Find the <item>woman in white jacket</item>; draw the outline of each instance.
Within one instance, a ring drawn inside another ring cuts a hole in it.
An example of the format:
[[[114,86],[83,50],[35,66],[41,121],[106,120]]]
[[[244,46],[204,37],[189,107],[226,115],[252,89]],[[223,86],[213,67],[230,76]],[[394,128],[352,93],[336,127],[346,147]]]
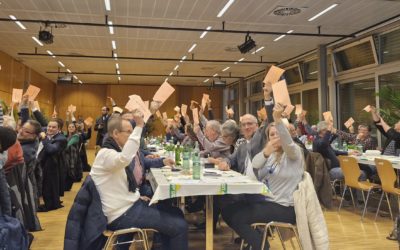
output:
[[[222,216],[229,226],[233,229],[249,244],[247,248],[257,249],[261,249],[262,238],[262,234],[256,230],[252,229],[251,224],[256,222],[261,223],[267,223],[272,221],[276,221],[296,224],[296,216],[294,206],[293,193],[302,179],[305,164],[302,150],[292,139],[286,127],[281,118],[284,109],[282,105],[277,104],[274,109],[273,115],[275,123],[271,123],[266,130],[267,142],[263,150],[254,157],[252,163],[253,168],[258,169],[258,179],[266,184],[272,192],[273,197],[263,197],[259,196],[255,199],[254,195],[246,201],[236,203],[228,207],[223,211]],[[269,250],[269,245],[267,241],[264,248]]]

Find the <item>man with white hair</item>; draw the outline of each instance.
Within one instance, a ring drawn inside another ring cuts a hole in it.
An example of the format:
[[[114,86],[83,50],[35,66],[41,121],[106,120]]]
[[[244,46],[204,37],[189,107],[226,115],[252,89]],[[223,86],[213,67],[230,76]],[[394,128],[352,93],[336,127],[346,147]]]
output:
[[[199,125],[195,125],[194,131],[200,143],[204,149],[201,153],[202,156],[210,155],[210,156],[215,158],[220,157],[227,157],[230,153],[230,146],[225,143],[221,135],[221,124],[215,120],[211,120],[206,123],[204,134],[201,130]]]

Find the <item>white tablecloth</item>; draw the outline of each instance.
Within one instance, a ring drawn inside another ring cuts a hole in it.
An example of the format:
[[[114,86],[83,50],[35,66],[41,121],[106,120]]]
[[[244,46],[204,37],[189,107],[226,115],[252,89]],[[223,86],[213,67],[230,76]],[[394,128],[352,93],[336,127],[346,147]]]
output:
[[[244,194],[242,193],[256,194],[261,194],[271,196],[272,194],[266,185],[256,180],[253,180],[234,171],[221,171],[214,169],[204,169],[205,173],[214,173],[219,176],[205,176],[200,180],[193,180],[190,175],[183,175],[179,172],[173,172],[169,169],[157,169],[153,168],[148,176],[148,178],[154,191],[154,194],[150,204],[156,203],[158,200],[162,200],[170,198],[179,197],[203,195]]]
[[[359,163],[371,165],[375,165],[375,163],[374,159],[377,158],[389,160],[392,164],[393,168],[398,169],[400,169],[400,157],[396,156],[389,156],[383,155],[373,156],[364,154],[361,156],[356,156],[357,159]]]

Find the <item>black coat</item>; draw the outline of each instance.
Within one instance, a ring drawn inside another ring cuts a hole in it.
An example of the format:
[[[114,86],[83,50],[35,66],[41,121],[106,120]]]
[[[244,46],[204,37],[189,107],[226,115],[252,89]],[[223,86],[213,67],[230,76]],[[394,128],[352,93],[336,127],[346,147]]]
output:
[[[89,250],[102,249],[107,238],[102,234],[107,226],[107,219],[102,210],[102,206],[100,197],[95,185],[89,174],[85,180],[75,199],[68,216],[65,232],[64,245],[64,250],[91,249]]]

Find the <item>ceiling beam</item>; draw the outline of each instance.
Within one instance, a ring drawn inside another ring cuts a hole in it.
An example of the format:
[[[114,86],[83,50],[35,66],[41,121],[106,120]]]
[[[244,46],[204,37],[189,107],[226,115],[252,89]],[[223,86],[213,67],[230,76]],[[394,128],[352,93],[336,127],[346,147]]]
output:
[[[318,37],[340,37],[342,38],[353,37],[352,35],[340,34],[324,34],[319,32],[316,26],[316,33],[305,33],[295,32],[291,33],[283,32],[261,31],[251,30],[239,30],[217,29],[206,30],[203,28],[193,28],[177,27],[157,26],[141,25],[137,25],[115,24],[109,25],[107,21],[108,17],[106,15],[105,23],[81,22],[64,21],[54,20],[27,19],[17,19],[21,22],[32,23],[38,23],[46,25],[69,25],[82,26],[103,27],[107,27],[111,26],[117,28],[136,29],[159,30],[186,31],[184,32],[202,32],[204,31],[218,33],[225,33],[242,34],[246,35],[248,34],[271,35],[278,35],[295,36]],[[5,22],[14,22],[16,21],[9,18],[0,18],[0,21]]]
[[[218,60],[198,59],[194,59],[194,57],[192,58],[188,58],[183,61],[186,62],[196,62],[219,63],[227,63],[250,64],[275,64],[278,62],[267,61],[263,61],[262,57],[261,56],[260,61],[246,61],[244,60],[240,62],[236,61],[228,60]],[[54,56],[68,58],[74,58],[97,59],[115,59],[115,57],[111,56],[88,55],[82,55],[62,54],[53,54]],[[116,58],[123,60],[135,60],[158,61],[179,61],[182,59],[180,58],[159,58],[137,57],[127,57],[119,56]],[[38,52],[32,53],[18,52],[19,57],[20,56],[50,56],[49,54],[43,53],[36,53]]]
[[[170,76],[167,74],[145,74],[127,73],[123,73],[119,74],[115,73],[99,72],[76,72],[70,73],[66,71],[48,71],[45,73],[52,74],[63,74],[84,75],[97,75],[118,76],[133,76],[154,77],[166,77],[171,78],[175,77],[184,78],[225,78],[234,78],[238,79],[243,77],[239,76],[231,76],[230,74],[226,76],[220,75],[214,77],[211,75],[178,75],[180,74]]]

